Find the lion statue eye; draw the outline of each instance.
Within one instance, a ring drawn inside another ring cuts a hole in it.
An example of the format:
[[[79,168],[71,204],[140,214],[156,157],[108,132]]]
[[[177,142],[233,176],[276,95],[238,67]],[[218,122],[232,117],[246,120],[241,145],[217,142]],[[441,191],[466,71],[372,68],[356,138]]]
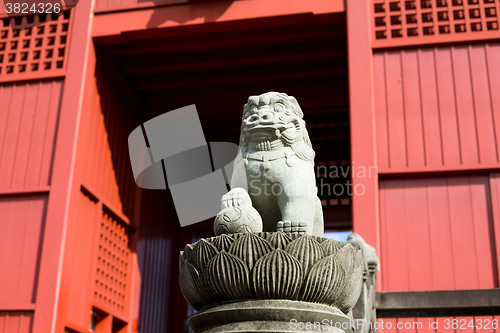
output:
[[[274,108],[276,112],[283,112],[284,108],[283,104],[277,103],[279,104],[276,104]]]

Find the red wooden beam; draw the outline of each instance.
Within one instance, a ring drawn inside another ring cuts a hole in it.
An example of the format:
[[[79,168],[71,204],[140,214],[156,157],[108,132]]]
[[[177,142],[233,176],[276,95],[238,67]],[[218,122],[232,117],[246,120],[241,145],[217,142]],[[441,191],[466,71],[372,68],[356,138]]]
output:
[[[160,62],[157,56],[148,59],[152,61],[143,61],[139,62],[131,60],[127,62],[133,65],[125,69],[125,72],[130,74],[137,73],[141,74],[146,73],[172,72],[195,71],[210,69],[225,69],[235,67],[239,67],[255,65],[260,65],[279,64],[284,61],[288,63],[292,63],[308,61],[322,61],[329,60],[333,61],[337,58],[345,59],[346,51],[344,50],[337,51],[329,50],[327,51],[321,51],[310,53],[305,52],[291,55],[277,55],[257,57],[252,57],[233,59],[225,59],[205,61],[196,61],[177,64],[171,64],[165,63],[165,56]]]
[[[236,77],[219,76],[210,78],[206,77],[200,78],[195,82],[190,78],[174,80],[165,82],[165,80],[162,76],[140,77],[137,85],[138,89],[143,90],[165,89],[184,88],[192,88],[220,86],[228,85],[247,84],[251,82],[257,83],[262,82],[269,82],[276,81],[280,82],[290,80],[316,79],[328,77],[332,77],[346,75],[346,71],[343,69],[337,69],[335,70],[326,70],[313,72],[293,73],[282,73],[277,76],[276,72],[265,75],[259,75]]]
[[[287,44],[313,40],[332,41],[335,43],[343,43],[346,37],[345,24],[344,22],[336,24],[314,25],[309,23],[290,26],[277,27],[273,29],[266,28],[228,31],[221,33],[206,35],[201,36],[210,38],[201,38],[200,35],[188,36],[172,36],[168,37],[169,43],[160,45],[149,40],[141,40],[127,41],[126,44],[113,46],[112,54],[119,56],[132,56],[162,54],[161,55],[192,51],[193,49],[200,50],[207,50],[222,49],[238,47],[242,45],[251,45],[273,43],[280,43]],[[96,37],[96,40],[99,44],[104,39]]]
[[[371,42],[371,18],[370,13],[372,2],[364,0],[348,0],[347,5],[348,59],[349,69],[350,109],[351,143],[351,159],[353,168],[364,167],[368,173],[370,167],[377,166],[376,149],[375,116],[373,84],[373,70]],[[378,187],[378,179],[376,174],[371,177],[352,177],[353,189],[357,188],[359,193],[364,189],[361,195],[354,194],[352,202],[353,216],[353,231],[360,234],[367,243],[375,247],[380,254],[380,237]],[[376,281],[380,284],[381,278]]]
[[[157,28],[203,25],[206,33],[207,23],[238,21],[268,17],[274,17],[302,14],[309,14],[318,15],[332,13],[340,13],[345,11],[343,0],[316,0],[310,1],[302,0],[298,1],[280,0],[271,1],[267,0],[256,0],[252,1],[219,1],[184,4],[172,6],[150,8],[132,11],[121,11],[97,15],[94,22],[93,37],[116,36],[128,31],[136,31]]]
[[[84,28],[92,26],[94,0],[84,1],[74,9],[74,26],[79,27],[70,32],[71,34],[65,84],[61,104],[60,114],[50,190],[41,255],[36,298],[36,305],[32,333],[46,333],[63,332],[64,316],[59,313],[59,303],[66,230],[72,195],[78,192],[79,188],[74,180],[74,173],[76,150],[81,110],[83,99],[83,87],[86,81],[93,76],[95,62],[90,34],[90,28]]]

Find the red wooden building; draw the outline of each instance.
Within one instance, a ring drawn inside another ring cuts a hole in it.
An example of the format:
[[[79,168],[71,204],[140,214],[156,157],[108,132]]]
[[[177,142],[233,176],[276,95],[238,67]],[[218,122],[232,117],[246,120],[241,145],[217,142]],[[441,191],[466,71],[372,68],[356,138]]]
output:
[[[377,248],[381,261],[378,291],[488,289],[499,288],[500,222],[500,0],[261,0],[233,1],[183,0],[81,0],[78,5],[57,15],[42,14],[8,17],[3,2],[0,8],[0,332],[5,333],[120,332],[183,332],[188,309],[178,289],[178,252],[188,242],[211,233],[211,220],[180,229],[169,191],[142,190],[134,184],[126,140],[131,131],[149,118],[186,105],[196,104],[207,141],[237,142],[242,107],[249,95],[278,90],[295,96],[303,108],[319,166],[332,170],[342,167],[346,174],[317,173],[328,230],[354,230]],[[353,196],[327,190],[336,184],[358,190]],[[410,320],[428,322],[425,317]]]

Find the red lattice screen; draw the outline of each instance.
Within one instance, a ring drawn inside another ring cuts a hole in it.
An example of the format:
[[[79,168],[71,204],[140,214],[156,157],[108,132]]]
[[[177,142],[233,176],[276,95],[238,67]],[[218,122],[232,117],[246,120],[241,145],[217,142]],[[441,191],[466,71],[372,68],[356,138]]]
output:
[[[373,36],[373,48],[384,47],[440,43],[500,38],[500,34],[498,17],[500,0],[374,0],[372,9],[374,29]]]
[[[126,230],[122,223],[109,213],[103,211],[100,234],[98,256],[97,272],[96,276],[94,297],[97,302],[105,306],[105,308],[116,311],[122,314],[126,312],[127,297],[129,256],[130,258],[129,238]]]
[[[41,14],[12,17],[5,17],[0,20],[0,82],[63,76],[65,63],[71,12],[69,10],[55,14]],[[39,26],[40,22],[47,22]]]

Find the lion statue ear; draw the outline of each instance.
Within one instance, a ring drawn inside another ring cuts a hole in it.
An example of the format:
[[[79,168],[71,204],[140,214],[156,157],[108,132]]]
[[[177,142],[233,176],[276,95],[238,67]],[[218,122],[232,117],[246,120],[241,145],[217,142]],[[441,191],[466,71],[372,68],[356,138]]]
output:
[[[288,98],[292,106],[294,112],[301,118],[303,118],[303,112],[297,101],[294,96],[289,96],[289,98]]]

